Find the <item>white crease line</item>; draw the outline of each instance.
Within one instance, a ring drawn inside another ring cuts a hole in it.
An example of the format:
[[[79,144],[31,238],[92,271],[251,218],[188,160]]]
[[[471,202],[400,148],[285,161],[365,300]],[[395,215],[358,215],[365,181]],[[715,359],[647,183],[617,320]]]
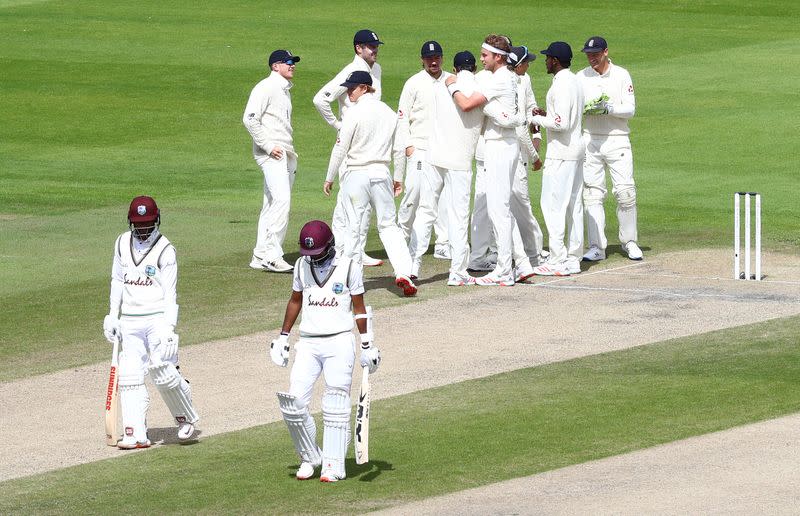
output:
[[[618,267],[615,268],[599,270],[594,272],[589,272],[568,276],[560,277],[539,283],[529,284],[533,286],[542,286],[569,280],[574,280],[598,274],[640,266],[645,264],[647,262],[639,261],[639,262]]]
[[[587,290],[606,291],[630,293],[662,295],[666,297],[691,298],[715,298],[737,300],[750,301],[754,300],[761,301],[771,301],[771,299],[760,296],[740,295],[697,293],[683,294],[661,290],[649,289],[634,289],[624,288],[596,287],[573,285],[555,285],[541,283],[539,286],[550,288],[564,289]],[[775,302],[786,302],[786,299],[782,299]],[[800,303],[800,299],[795,299],[792,301]]]
[[[684,279],[700,279],[730,282],[737,282],[748,283],[748,282],[744,280],[724,277],[708,276],[690,276],[679,274],[668,274],[646,273],[640,273],[636,272],[627,275],[636,276],[649,276],[673,278]],[[800,285],[800,281],[762,279],[761,283],[750,279],[749,283],[758,284],[777,284]],[[615,275],[622,275],[622,274],[609,270],[610,274]]]

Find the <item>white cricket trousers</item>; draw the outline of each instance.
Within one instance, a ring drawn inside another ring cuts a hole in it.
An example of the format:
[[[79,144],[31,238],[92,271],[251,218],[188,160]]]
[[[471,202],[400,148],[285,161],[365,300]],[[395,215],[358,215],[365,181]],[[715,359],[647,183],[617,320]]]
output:
[[[409,246],[413,264],[412,270],[418,271],[422,257],[428,250],[431,231],[438,214],[446,213],[447,223],[447,236],[451,251],[450,274],[466,275],[469,258],[469,245],[468,241],[469,223],[469,210],[472,176],[472,170],[453,170],[430,165],[423,178],[426,184],[421,193],[419,208],[413,224]]]
[[[355,336],[349,331],[326,337],[301,337],[295,345],[295,359],[290,374],[290,384],[289,393],[302,401],[304,406],[309,406],[313,391],[314,384],[322,373],[326,386],[333,389],[341,389],[349,393],[351,387],[353,370],[355,358]]]
[[[583,255],[583,212],[582,193],[583,189],[582,160],[575,161],[546,158],[542,175],[541,207],[549,237],[550,263],[559,264],[567,262],[580,262]],[[568,245],[563,241],[568,227]]]
[[[291,191],[295,177],[297,162],[296,156],[289,153],[284,152],[281,159],[274,159],[268,156],[264,157],[259,157],[255,160],[261,168],[264,176],[263,203],[258,222],[256,244],[252,254],[265,261],[272,261],[282,258],[284,254],[282,246],[284,241],[288,225],[290,206]]]
[[[617,200],[616,212],[619,224],[619,240],[623,245],[630,241],[638,242],[637,210],[633,169],[633,156],[629,137],[625,135],[609,136],[584,134],[586,149],[584,165],[584,198],[588,244],[604,250],[607,246],[605,231],[605,219],[604,202],[607,192],[605,171],[607,167],[611,177],[613,194]]]
[[[526,258],[537,260],[543,246],[543,235],[540,225],[533,215],[530,200],[528,177],[528,164],[519,159],[516,169],[512,186],[510,205],[515,221],[512,237],[513,245],[513,257],[518,267]]]
[[[470,224],[470,234],[471,250],[469,258],[470,263],[478,263],[483,260],[486,255],[494,251],[494,239],[489,222],[486,200],[486,170],[484,165],[484,161],[476,160],[476,169],[473,206]]]
[[[347,224],[347,218],[345,210],[345,205],[343,201],[342,190],[340,185],[332,218],[331,230],[335,238],[335,245],[338,253],[343,253],[343,243],[346,241],[349,230]],[[365,251],[372,209],[368,206],[362,221],[360,230],[362,246],[360,250],[362,255]]]
[[[498,255],[497,264],[491,275],[494,279],[500,280],[513,279],[512,259],[513,231],[514,218],[511,211],[511,191],[519,155],[519,148],[516,137],[512,136],[507,138],[486,140],[484,151],[484,163],[486,170],[486,197],[488,214],[497,244],[497,251]]]
[[[342,176],[341,190],[347,221],[347,228],[344,246],[344,255],[360,263],[363,238],[360,229],[364,219],[369,215],[367,208],[371,205],[375,212],[379,235],[396,276],[409,276],[411,272],[411,259],[406,241],[401,230],[397,224],[392,183],[388,171],[371,171],[359,170],[348,171]]]
[[[400,202],[397,212],[397,223],[403,232],[404,238],[408,241],[410,237],[420,204],[421,195],[426,187],[425,176],[430,173],[431,166],[426,160],[426,153],[424,149],[415,148],[414,152],[406,161],[406,171],[404,179],[404,194]],[[447,245],[447,209],[443,206],[438,209],[434,225],[437,245]]]

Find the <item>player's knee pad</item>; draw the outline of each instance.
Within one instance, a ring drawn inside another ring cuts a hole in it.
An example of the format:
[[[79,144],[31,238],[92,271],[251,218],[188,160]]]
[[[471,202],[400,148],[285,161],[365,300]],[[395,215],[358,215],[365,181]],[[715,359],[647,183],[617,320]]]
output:
[[[623,209],[627,209],[636,207],[636,191],[635,187],[630,187],[618,191],[614,194],[617,201],[618,206]]]
[[[602,205],[604,201],[606,195],[605,191],[600,189],[589,187],[585,187],[583,190],[583,200],[585,206]]]
[[[188,382],[182,377],[173,363],[169,362],[161,362],[163,363],[151,366],[149,370],[154,383],[162,398],[178,424],[189,423],[196,423],[200,419],[192,404],[191,397],[191,388]]]
[[[281,412],[286,423],[296,450],[302,461],[317,464],[321,464],[321,454],[319,448],[316,443],[316,426],[313,418],[303,402],[291,394],[278,391],[277,395]]]
[[[344,476],[344,459],[349,441],[351,406],[349,393],[342,389],[327,388],[322,399],[322,406],[324,427],[323,444],[323,469],[330,469]]]

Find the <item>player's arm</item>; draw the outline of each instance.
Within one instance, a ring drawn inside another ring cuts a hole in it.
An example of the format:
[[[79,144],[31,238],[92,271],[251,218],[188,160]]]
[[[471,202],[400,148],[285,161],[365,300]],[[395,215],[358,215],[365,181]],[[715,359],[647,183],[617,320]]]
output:
[[[360,315],[366,315],[366,308],[364,303],[363,294],[359,294],[355,295],[351,295],[351,297],[356,324],[359,334],[364,335],[368,332],[366,319],[362,317],[357,317]]]
[[[175,248],[171,244],[163,250],[158,260],[158,264],[161,274],[162,293],[164,301],[164,310],[162,324],[158,330],[159,350],[162,360],[173,360],[177,358],[179,338],[175,331],[177,323],[179,307],[177,303],[177,260]]]
[[[396,136],[395,141],[407,142],[410,131],[410,126],[409,117],[416,96],[416,92],[412,84],[412,79],[408,79],[405,83],[402,90],[398,104],[397,117],[397,121],[395,131]],[[404,150],[407,157],[413,153],[413,147],[409,147]]]
[[[336,143],[332,150],[326,176],[326,182],[332,182],[339,170],[350,146],[355,132],[356,126],[353,116],[348,116],[342,125],[338,135]]]
[[[399,196],[402,191],[402,184],[403,184],[407,158],[406,154],[406,141],[397,129],[396,127],[392,140],[393,140],[392,150],[393,172],[393,188],[395,197]]]
[[[536,125],[541,126],[553,131],[564,131],[568,129],[567,125],[570,119],[570,115],[571,105],[569,99],[570,90],[560,89],[553,95],[553,108],[545,115],[536,115],[532,117],[532,122]]]
[[[331,104],[347,91],[346,87],[341,85],[347,77],[343,70],[317,92],[313,99],[313,102],[317,110],[326,122],[332,127],[337,130],[341,129],[342,124],[333,112]]]
[[[119,255],[121,243],[121,236],[116,239],[114,248],[113,257],[110,289],[109,308],[109,313],[105,317],[103,323],[103,331],[106,338],[110,343],[114,344],[120,331],[120,327],[119,320],[124,286],[123,281],[123,275],[121,263]]]
[[[293,327],[302,308],[302,303],[303,297],[302,292],[293,290],[287,305],[282,326],[281,333],[283,335],[288,335]]]
[[[634,89],[630,75],[626,71],[620,74],[622,78],[620,96],[618,99],[611,99],[607,104],[608,114],[623,119],[629,119],[633,117],[635,113],[635,104]]]
[[[275,146],[270,140],[268,131],[261,122],[261,118],[266,111],[269,104],[270,97],[269,92],[258,84],[251,93],[244,111],[243,119],[243,123],[256,145],[262,149],[268,154],[272,152]]]

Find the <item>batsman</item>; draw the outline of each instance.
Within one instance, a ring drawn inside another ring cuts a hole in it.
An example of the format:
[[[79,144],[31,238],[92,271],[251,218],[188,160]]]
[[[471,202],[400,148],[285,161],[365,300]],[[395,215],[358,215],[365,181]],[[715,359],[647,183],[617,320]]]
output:
[[[277,366],[287,367],[289,356],[288,336],[302,310],[302,318],[299,326],[300,338],[295,345],[296,355],[290,375],[289,392],[277,392],[280,408],[301,462],[295,476],[301,480],[312,478],[317,467],[322,466],[320,480],[324,482],[335,482],[346,478],[345,457],[350,438],[351,400],[350,394],[355,358],[355,336],[352,331],[355,323],[360,334],[361,349],[360,364],[373,374],[381,361],[379,350],[374,346],[368,327],[363,295],[365,290],[361,263],[336,254],[333,232],[325,222],[315,220],[303,225],[299,240],[301,256],[295,264],[292,292],[287,306],[280,336],[271,342],[270,357]],[[324,432],[321,451],[317,444],[315,422],[309,410],[313,387],[320,375],[324,375],[325,387],[322,402]]]
[[[133,199],[128,210],[128,219],[130,230],[118,236],[114,245],[110,295],[110,310],[103,323],[104,335],[113,345],[119,335],[122,340],[122,349],[119,355],[119,395],[124,435],[117,445],[120,449],[148,448],[151,444],[147,434],[146,416],[149,405],[149,394],[144,384],[145,376],[149,373],[157,389],[178,425],[177,436],[181,441],[191,438],[199,418],[191,401],[191,388],[178,369],[178,336],[175,332],[178,316],[177,293],[177,261],[175,249],[169,240],[159,231],[160,211],[154,199],[148,196],[140,196]]]

